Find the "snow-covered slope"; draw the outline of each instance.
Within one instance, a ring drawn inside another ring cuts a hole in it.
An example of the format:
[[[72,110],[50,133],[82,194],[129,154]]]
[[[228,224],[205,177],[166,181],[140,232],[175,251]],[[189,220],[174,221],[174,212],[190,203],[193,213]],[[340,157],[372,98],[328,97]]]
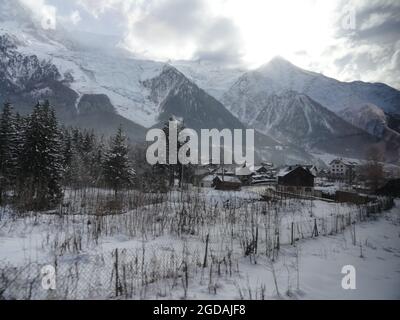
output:
[[[19,50],[27,54],[35,54],[44,59],[51,59],[52,63],[56,65],[61,74],[72,78],[70,87],[80,95],[87,94],[104,94],[109,97],[116,110],[120,115],[145,127],[149,127],[157,121],[158,106],[149,98],[148,93],[141,83],[146,80],[156,76],[160,73],[164,64],[151,61],[144,61],[105,55],[100,52],[80,51],[72,51],[67,48],[63,47],[43,45],[34,39],[29,39],[27,45],[19,47]]]
[[[345,119],[354,125],[366,131],[379,138],[386,143],[386,148],[389,158],[395,160],[400,158],[400,133],[390,128],[389,123],[392,118],[391,116],[384,113],[383,110],[372,104],[366,104],[358,107],[345,109],[340,112],[340,115]]]
[[[321,150],[332,153],[340,153],[344,155],[359,155],[365,152],[364,148],[377,141],[372,136],[348,123],[307,96],[293,91],[285,91],[279,95],[271,94],[264,102],[264,107],[254,116],[249,125],[264,133],[285,141],[295,144],[299,144],[309,149],[314,149]]]
[[[172,61],[171,64],[184,74],[201,88],[218,100],[221,100],[223,95],[246,70],[236,67],[222,67],[216,63],[198,60],[199,61],[191,61],[189,60],[185,61],[179,60],[177,61]]]
[[[21,54],[17,50],[17,41],[14,37],[6,35],[0,35],[0,50],[1,54],[0,59],[0,74],[1,76],[0,81],[3,86],[4,87],[18,91],[22,91],[33,87],[38,83],[46,81],[57,81],[61,77],[56,67],[48,61],[38,59],[36,55],[29,56]]]
[[[388,127],[387,118],[383,110],[374,105],[369,103],[357,107],[349,108],[340,111],[340,115],[348,121],[354,125],[365,130],[374,135],[378,137],[383,138],[385,134],[389,133],[396,134],[396,132]]]
[[[38,58],[36,55],[29,55],[22,53],[17,50],[18,40],[14,37],[7,34],[0,34],[0,102],[10,101],[14,104],[19,112],[24,113],[29,112],[39,99],[50,99],[52,103],[57,105],[57,112],[60,117],[64,118],[73,116],[75,112],[75,103],[78,96],[76,92],[69,88],[67,80],[63,79],[56,66],[49,61]]]

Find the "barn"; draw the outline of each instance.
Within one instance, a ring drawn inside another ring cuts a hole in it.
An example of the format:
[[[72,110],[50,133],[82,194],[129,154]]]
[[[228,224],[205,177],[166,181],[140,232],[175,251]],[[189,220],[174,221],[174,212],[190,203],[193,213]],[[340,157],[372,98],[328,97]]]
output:
[[[278,181],[277,190],[281,192],[312,196],[314,192],[314,176],[308,169],[301,166],[296,166],[294,167],[290,166],[280,170],[277,175]]]

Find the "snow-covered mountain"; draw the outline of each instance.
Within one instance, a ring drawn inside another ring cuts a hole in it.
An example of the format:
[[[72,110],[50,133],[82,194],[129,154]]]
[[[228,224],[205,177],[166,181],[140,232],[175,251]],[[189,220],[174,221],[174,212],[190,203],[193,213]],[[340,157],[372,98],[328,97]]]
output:
[[[385,114],[386,121],[391,129],[400,132],[399,120],[400,114],[400,96],[399,91],[384,84],[378,83],[365,83],[360,81],[350,82],[341,82],[314,72],[304,70],[277,56],[271,61],[256,70],[247,72],[239,68],[222,68],[210,62],[198,61],[173,61],[172,64],[200,87],[224,103],[228,109],[242,121],[250,124],[266,100],[272,94],[277,94],[290,90],[305,94],[323,106],[334,112],[345,120],[374,135],[378,133],[365,126],[367,122],[353,123],[353,118],[350,114],[353,109],[355,114],[359,109],[367,104],[375,106]],[[370,112],[372,122],[375,116]]]
[[[341,82],[317,73],[304,70],[279,57],[278,56],[265,65],[255,70],[243,74],[225,94],[222,100],[233,113],[238,115],[248,110],[251,114],[253,110],[258,108],[257,103],[270,94],[290,90],[305,94],[330,110],[336,113],[346,108],[350,108],[368,103],[373,103],[387,113],[400,114],[400,91],[381,83],[367,83],[359,81],[351,82]]]
[[[72,76],[67,74],[61,75],[57,66],[50,61],[41,59],[34,55],[29,55],[19,52],[16,38],[3,33],[0,37],[0,102],[10,101],[16,110],[23,114],[29,113],[36,102],[43,99],[48,99],[55,108],[59,118],[64,124],[97,129],[100,133],[108,135],[115,132],[115,128],[123,124],[128,135],[135,141],[144,136],[145,128],[117,114],[107,95],[87,93],[80,94],[71,88],[73,80]]]
[[[63,79],[57,67],[48,60],[39,59],[36,55],[28,55],[20,52],[16,49],[19,43],[16,37],[6,34],[0,34],[0,98],[2,102],[9,101],[18,106],[17,110],[23,113],[29,112],[37,101],[43,98],[51,99],[54,104],[57,104],[57,112],[62,118],[71,115],[75,112],[75,103],[78,96],[77,93],[70,89],[67,84],[67,80]]]
[[[159,110],[158,121],[166,121],[172,115],[185,119],[185,125],[196,130],[204,128],[218,128],[216,129],[231,128],[243,129],[246,127],[224,107],[221,103],[191,81],[182,73],[170,65],[166,65],[158,76],[143,82],[143,86],[149,91],[148,97],[154,104],[159,106]]]
[[[149,97],[159,108],[158,123],[154,126],[161,127],[172,116],[184,119],[185,126],[199,131],[200,129],[215,128],[221,130],[226,128],[235,129],[246,129],[246,126],[242,123],[225,108],[223,104],[200,88],[190,80],[182,73],[170,65],[165,65],[161,73],[157,76],[142,83],[144,87],[148,90]],[[315,162],[316,160],[302,149],[289,143],[281,143],[262,132],[256,130],[255,135],[255,149],[257,158],[272,161],[276,163],[290,163]]]
[[[89,94],[105,95],[109,98],[117,113],[125,118],[145,127],[149,127],[157,122],[158,106],[148,98],[148,94],[141,83],[160,74],[164,64],[159,62],[133,59],[124,55],[118,50],[93,50],[88,46],[84,45],[59,26],[54,30],[45,30],[38,26],[30,15],[26,16],[26,9],[16,1],[4,0],[0,4],[0,11],[9,10],[11,16],[4,14],[0,23],[0,34],[7,34],[15,39],[16,48],[14,48],[18,53],[27,56],[36,56],[38,60],[50,61],[57,69],[60,75],[59,80],[69,79],[69,87],[80,97]],[[108,43],[108,38],[102,43]],[[76,105],[80,104],[78,99]]]
[[[350,110],[356,110],[366,104],[372,104],[389,116],[400,114],[400,92],[386,85],[378,83],[374,84],[359,82],[341,82],[323,75],[301,69],[279,57],[256,70],[244,73],[223,96],[222,101],[226,107],[244,123],[250,125],[256,125],[258,129],[268,133],[277,138],[282,139],[286,138],[290,140],[296,136],[295,132],[298,128],[298,135],[307,134],[312,129],[319,128],[314,132],[320,135],[320,139],[329,141],[333,134],[337,136],[344,136],[343,124],[337,127],[330,125],[335,115],[376,136],[377,132],[368,127],[369,120],[355,121]],[[287,101],[287,94],[279,98],[280,94],[291,91],[303,94]],[[350,148],[360,156],[365,146],[357,143]],[[365,117],[376,117],[373,113],[364,113]],[[320,112],[326,108],[334,113]],[[310,147],[310,141],[302,141]],[[384,149],[393,149],[389,144]],[[337,118],[334,123],[340,123]],[[377,138],[383,138],[378,133]],[[316,108],[316,104],[323,108]],[[260,116],[263,111],[265,116]],[[354,127],[349,131],[355,131]],[[364,142],[372,140],[368,139]]]

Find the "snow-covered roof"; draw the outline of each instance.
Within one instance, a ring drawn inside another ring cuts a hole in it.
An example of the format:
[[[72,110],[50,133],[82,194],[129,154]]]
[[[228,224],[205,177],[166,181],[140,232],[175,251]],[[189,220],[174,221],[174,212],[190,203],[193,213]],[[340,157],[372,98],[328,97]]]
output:
[[[281,169],[277,172],[276,176],[278,177],[282,177],[286,175],[294,169],[290,167],[286,167]]]
[[[312,175],[314,174],[307,168],[303,168],[305,167],[299,165],[297,166],[291,166],[285,167],[279,170],[276,175],[277,177],[281,177],[285,176],[289,173],[298,168],[302,168],[308,172]]]
[[[213,181],[215,179],[216,175],[208,175],[204,177],[200,180],[203,181]]]
[[[251,170],[253,169],[247,166],[241,166],[243,167],[236,168],[236,175],[241,176],[246,176],[250,175],[254,173],[254,170]]]
[[[264,165],[259,165],[261,166],[254,166],[250,168],[252,170],[256,172],[260,170],[261,169],[270,170],[271,168],[272,167],[268,167]]]
[[[339,159],[335,159],[330,162],[330,166],[331,165],[335,163],[341,163],[347,166],[353,166],[358,165],[358,162],[354,161],[346,160],[347,159],[337,158]]]
[[[232,176],[223,176],[219,175],[217,176],[221,181],[230,182],[241,183],[240,179],[236,178],[238,177]]]

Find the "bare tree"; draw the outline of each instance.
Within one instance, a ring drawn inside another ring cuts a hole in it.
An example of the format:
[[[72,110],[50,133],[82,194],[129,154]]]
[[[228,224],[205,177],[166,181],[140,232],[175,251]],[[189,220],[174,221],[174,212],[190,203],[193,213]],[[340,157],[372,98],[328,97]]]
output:
[[[379,188],[382,183],[384,179],[384,175],[383,164],[384,158],[382,150],[378,146],[374,146],[369,148],[367,152],[367,163],[363,166],[362,171],[366,181],[370,188],[375,192]]]

